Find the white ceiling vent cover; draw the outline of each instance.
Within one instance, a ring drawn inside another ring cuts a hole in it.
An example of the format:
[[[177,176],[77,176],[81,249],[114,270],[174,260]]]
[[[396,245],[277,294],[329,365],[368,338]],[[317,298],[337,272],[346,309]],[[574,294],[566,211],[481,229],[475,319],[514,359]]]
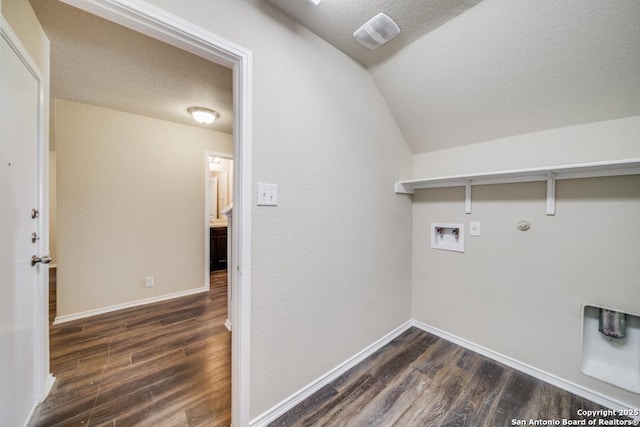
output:
[[[383,12],[381,12],[369,20],[353,33],[354,38],[364,46],[373,50],[387,42],[400,33],[400,29],[396,23],[396,22]]]

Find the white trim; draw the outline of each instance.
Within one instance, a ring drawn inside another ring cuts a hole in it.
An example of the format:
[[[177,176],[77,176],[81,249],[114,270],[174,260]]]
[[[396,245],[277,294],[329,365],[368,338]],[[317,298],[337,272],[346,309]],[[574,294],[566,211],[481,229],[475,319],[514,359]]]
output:
[[[569,179],[614,176],[640,174],[640,157],[628,159],[561,165],[477,173],[458,175],[442,176],[420,179],[405,180],[396,182],[395,191],[402,194],[413,194],[415,189],[440,188],[456,186],[465,186],[468,182],[472,185],[483,185],[526,182],[547,181],[549,172],[554,174],[556,179]]]
[[[490,172],[476,173],[465,175],[456,175],[399,181],[395,183],[395,192],[399,194],[414,194],[416,189],[456,187],[462,186],[466,187],[465,196],[465,213],[471,213],[471,185],[483,185],[528,182],[547,181],[547,193],[546,214],[551,216],[555,215],[555,180],[632,175],[640,173],[640,157],[620,160],[552,166]]]
[[[44,387],[45,389],[44,397],[46,398],[51,390],[57,378],[52,375],[53,374],[48,374],[45,383]],[[44,399],[43,397],[42,402]]]
[[[233,225],[233,264],[230,272],[233,276],[233,294],[234,306],[232,322],[234,329],[232,336],[232,423],[236,426],[249,426],[250,406],[249,374],[250,370],[251,247],[251,199],[252,195],[251,180],[252,156],[252,55],[250,51],[142,0],[61,0],[66,3],[164,42],[219,64],[233,68],[234,124],[234,195],[235,217]]]
[[[315,380],[252,420],[250,424],[251,427],[265,427],[295,407],[323,387],[327,385],[377,351],[399,335],[412,327],[415,327],[470,350],[474,352],[557,387],[613,410],[638,410],[632,406],[617,400],[524,363],[421,322],[412,319],[402,325],[339,365]],[[640,416],[634,419],[640,420]]]
[[[552,385],[603,406],[617,411],[622,410],[635,410],[639,409],[620,401],[542,370],[517,360],[444,331],[413,319],[410,324],[424,331],[461,346],[481,355],[491,359]]]
[[[43,389],[44,393],[40,400],[36,401],[30,411],[27,419],[23,425],[23,427],[28,427],[34,414],[39,404],[40,404],[45,400],[52,388],[56,379],[52,374],[48,374],[45,380]]]
[[[68,315],[56,317],[53,324],[56,325],[76,320],[125,309],[165,301],[209,291],[209,289],[203,288],[189,289],[191,290],[182,291],[141,300],[134,301],[86,311]]]
[[[205,179],[205,195],[204,218],[204,224],[205,228],[204,233],[205,237],[204,248],[205,257],[204,262],[204,287],[210,290],[210,218],[210,189],[209,158],[208,151],[205,151],[205,169],[204,173]]]
[[[330,383],[386,345],[392,340],[413,326],[412,321],[408,321],[347,360],[315,380],[251,421],[250,427],[261,427],[266,426],[290,410],[323,387]]]

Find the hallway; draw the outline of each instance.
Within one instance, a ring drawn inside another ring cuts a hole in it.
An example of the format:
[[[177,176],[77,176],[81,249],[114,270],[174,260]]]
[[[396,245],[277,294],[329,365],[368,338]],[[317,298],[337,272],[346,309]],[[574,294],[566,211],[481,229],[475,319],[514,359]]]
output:
[[[227,315],[227,271],[211,273],[211,288],[209,292],[78,320],[50,327],[51,369],[56,381],[47,399],[36,409],[29,426],[62,426],[73,425],[96,426],[145,425],[182,426],[230,426],[231,335],[224,325]],[[55,317],[55,296],[56,276],[53,268],[50,274],[50,323]]]

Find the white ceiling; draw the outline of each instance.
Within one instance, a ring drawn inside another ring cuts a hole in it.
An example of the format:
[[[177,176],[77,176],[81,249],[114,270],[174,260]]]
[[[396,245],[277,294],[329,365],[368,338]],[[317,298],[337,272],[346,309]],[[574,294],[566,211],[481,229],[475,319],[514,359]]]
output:
[[[266,0],[340,50],[367,67],[371,66],[387,59],[396,52],[480,2],[480,0],[324,0],[317,6],[308,0]],[[384,12],[398,24],[401,30],[400,34],[379,48],[371,50],[363,46],[353,38],[353,32],[379,12]]]
[[[551,128],[640,115],[640,0],[635,0],[395,0],[323,0],[317,7],[307,0],[267,0],[369,69],[414,153],[443,149]],[[194,104],[219,110],[221,118],[208,128],[232,133],[232,71],[208,61],[53,0],[30,0],[52,43],[52,96],[64,98],[191,125],[185,109]],[[402,34],[374,52],[360,45],[352,37],[353,31],[380,11],[386,12],[401,26]]]
[[[54,0],[29,0],[51,43],[51,98],[62,98],[189,125],[230,133],[233,127],[232,92],[232,71],[226,68],[184,51]],[[214,109],[220,113],[220,118],[210,125],[198,125],[185,111],[191,106],[200,106]]]
[[[604,120],[640,115],[640,0],[490,0],[466,2],[427,0],[324,0],[316,7],[307,0],[267,0],[369,68],[414,153],[443,149],[540,130]],[[354,41],[351,35],[361,24],[380,11],[388,13],[408,35],[405,40],[393,40],[376,51],[369,51]]]

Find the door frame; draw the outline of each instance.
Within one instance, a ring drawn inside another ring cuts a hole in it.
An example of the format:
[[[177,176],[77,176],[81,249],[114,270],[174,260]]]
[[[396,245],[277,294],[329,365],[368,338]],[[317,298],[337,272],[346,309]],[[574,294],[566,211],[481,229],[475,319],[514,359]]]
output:
[[[34,248],[34,255],[41,256],[49,252],[49,244],[48,233],[49,229],[48,178],[48,105],[45,89],[47,85],[43,74],[31,56],[28,50],[22,43],[5,18],[0,13],[0,38],[4,39],[37,81],[38,85],[37,130],[37,156],[36,163],[37,173],[36,177],[37,193],[36,197],[38,206],[35,206],[40,212],[36,233],[39,238]],[[39,402],[45,398],[53,385],[55,379],[50,372],[48,300],[49,296],[49,287],[48,268],[39,263],[36,279],[36,283],[34,307],[35,314],[34,323],[34,388],[37,400],[32,406],[30,417]]]
[[[252,117],[252,52],[151,4],[140,0],[60,0],[65,3],[199,56],[233,70],[234,128],[233,132],[234,150],[234,218],[232,226],[232,265],[229,269],[234,285],[232,290],[234,303],[231,321],[233,325],[232,342],[232,422],[234,426],[248,426],[250,422],[249,390],[250,350],[251,236],[251,217]]]

